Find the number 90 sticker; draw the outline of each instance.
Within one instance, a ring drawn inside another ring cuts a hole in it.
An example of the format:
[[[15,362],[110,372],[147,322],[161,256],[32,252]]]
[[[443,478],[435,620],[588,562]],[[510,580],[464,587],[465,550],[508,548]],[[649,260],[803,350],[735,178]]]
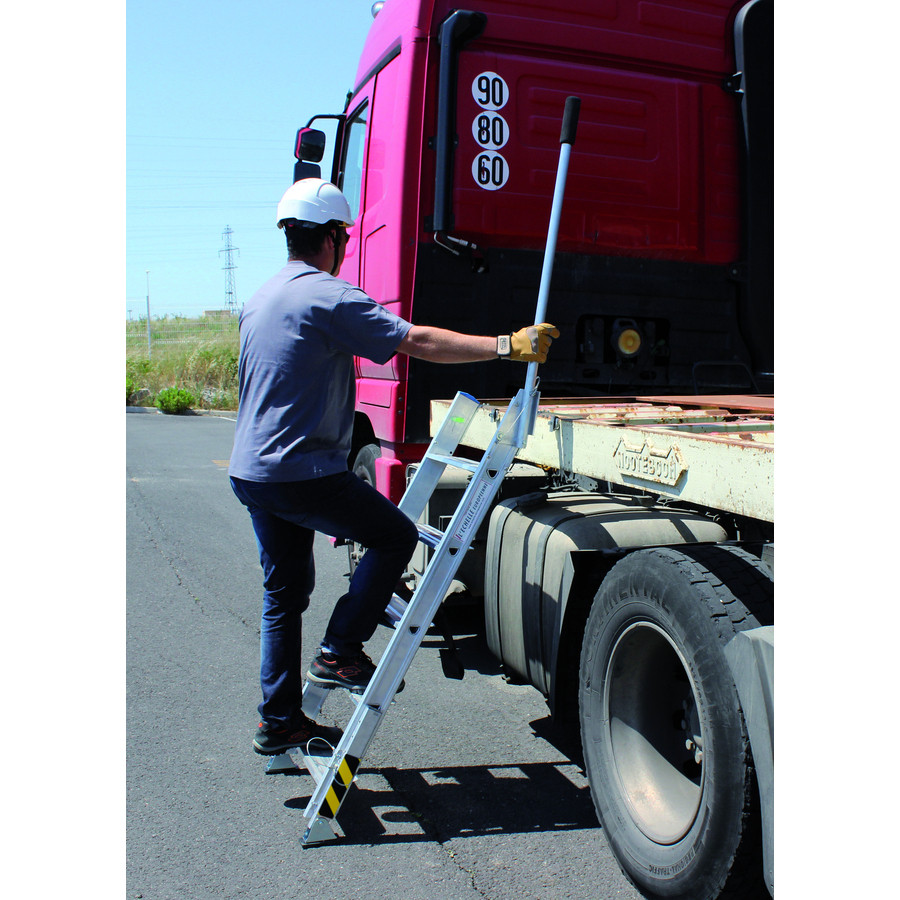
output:
[[[475,77],[472,83],[472,96],[484,112],[477,114],[472,124],[473,139],[484,150],[476,156],[472,165],[473,178],[478,186],[486,190],[498,190],[506,184],[509,176],[509,167],[503,155],[498,151],[506,145],[509,138],[509,127],[504,117],[497,112],[505,106],[509,98],[509,88],[504,79],[494,72],[483,72]]]
[[[482,109],[496,111],[504,107],[509,97],[509,90],[505,80],[494,72],[484,72],[475,77],[472,84],[472,93],[476,102]]]

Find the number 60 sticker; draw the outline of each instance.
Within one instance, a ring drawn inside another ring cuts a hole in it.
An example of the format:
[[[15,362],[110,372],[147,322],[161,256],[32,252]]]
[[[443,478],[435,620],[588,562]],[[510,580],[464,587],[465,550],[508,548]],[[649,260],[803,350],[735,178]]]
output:
[[[504,79],[495,72],[483,72],[475,77],[472,83],[472,94],[475,101],[484,112],[477,114],[472,125],[473,137],[482,150],[473,160],[472,173],[475,182],[484,190],[498,190],[506,184],[509,176],[509,167],[503,155],[498,152],[508,142],[509,130],[507,122],[498,111],[506,105],[509,98],[509,88]]]
[[[506,184],[509,173],[508,166],[503,156],[495,151],[484,151],[474,159],[472,167],[472,175],[478,185],[487,190],[498,190]]]

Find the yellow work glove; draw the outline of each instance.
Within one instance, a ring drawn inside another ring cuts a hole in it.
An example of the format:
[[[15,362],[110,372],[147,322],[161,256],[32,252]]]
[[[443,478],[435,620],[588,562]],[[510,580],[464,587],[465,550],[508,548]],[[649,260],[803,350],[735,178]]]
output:
[[[498,336],[498,354],[511,360],[527,362],[536,362],[542,364],[546,361],[549,349],[553,338],[559,337],[559,330],[549,322],[525,327],[507,337],[506,335]]]

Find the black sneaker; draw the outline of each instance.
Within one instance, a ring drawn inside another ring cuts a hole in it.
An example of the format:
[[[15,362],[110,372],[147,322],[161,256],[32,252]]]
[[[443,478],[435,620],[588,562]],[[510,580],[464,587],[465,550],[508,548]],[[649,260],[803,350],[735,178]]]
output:
[[[315,738],[323,740],[333,747],[337,746],[343,734],[341,728],[321,725],[308,718],[301,712],[299,718],[289,727],[277,729],[260,721],[253,743],[254,752],[264,755],[274,755],[296,747],[306,748],[306,743]]]
[[[342,656],[332,655],[321,649],[311,664],[307,673],[307,680],[325,687],[341,687],[359,695],[364,692],[376,668],[368,656],[362,652],[353,656]],[[397,692],[401,692],[406,682],[401,682]]]

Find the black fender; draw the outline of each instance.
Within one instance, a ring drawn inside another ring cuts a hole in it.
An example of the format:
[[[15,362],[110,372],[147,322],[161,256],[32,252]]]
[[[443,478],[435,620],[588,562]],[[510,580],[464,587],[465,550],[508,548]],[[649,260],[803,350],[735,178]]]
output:
[[[720,525],[704,515],[669,506],[649,504],[645,498],[567,491],[552,493],[533,493],[500,502],[491,513],[486,547],[485,592],[486,639],[490,649],[510,671],[527,681],[547,696],[555,716],[577,692],[577,660],[590,601],[604,575],[621,555],[639,547],[722,542],[729,536]],[[569,673],[565,660],[575,666]],[[560,647],[572,649],[560,655]]]

